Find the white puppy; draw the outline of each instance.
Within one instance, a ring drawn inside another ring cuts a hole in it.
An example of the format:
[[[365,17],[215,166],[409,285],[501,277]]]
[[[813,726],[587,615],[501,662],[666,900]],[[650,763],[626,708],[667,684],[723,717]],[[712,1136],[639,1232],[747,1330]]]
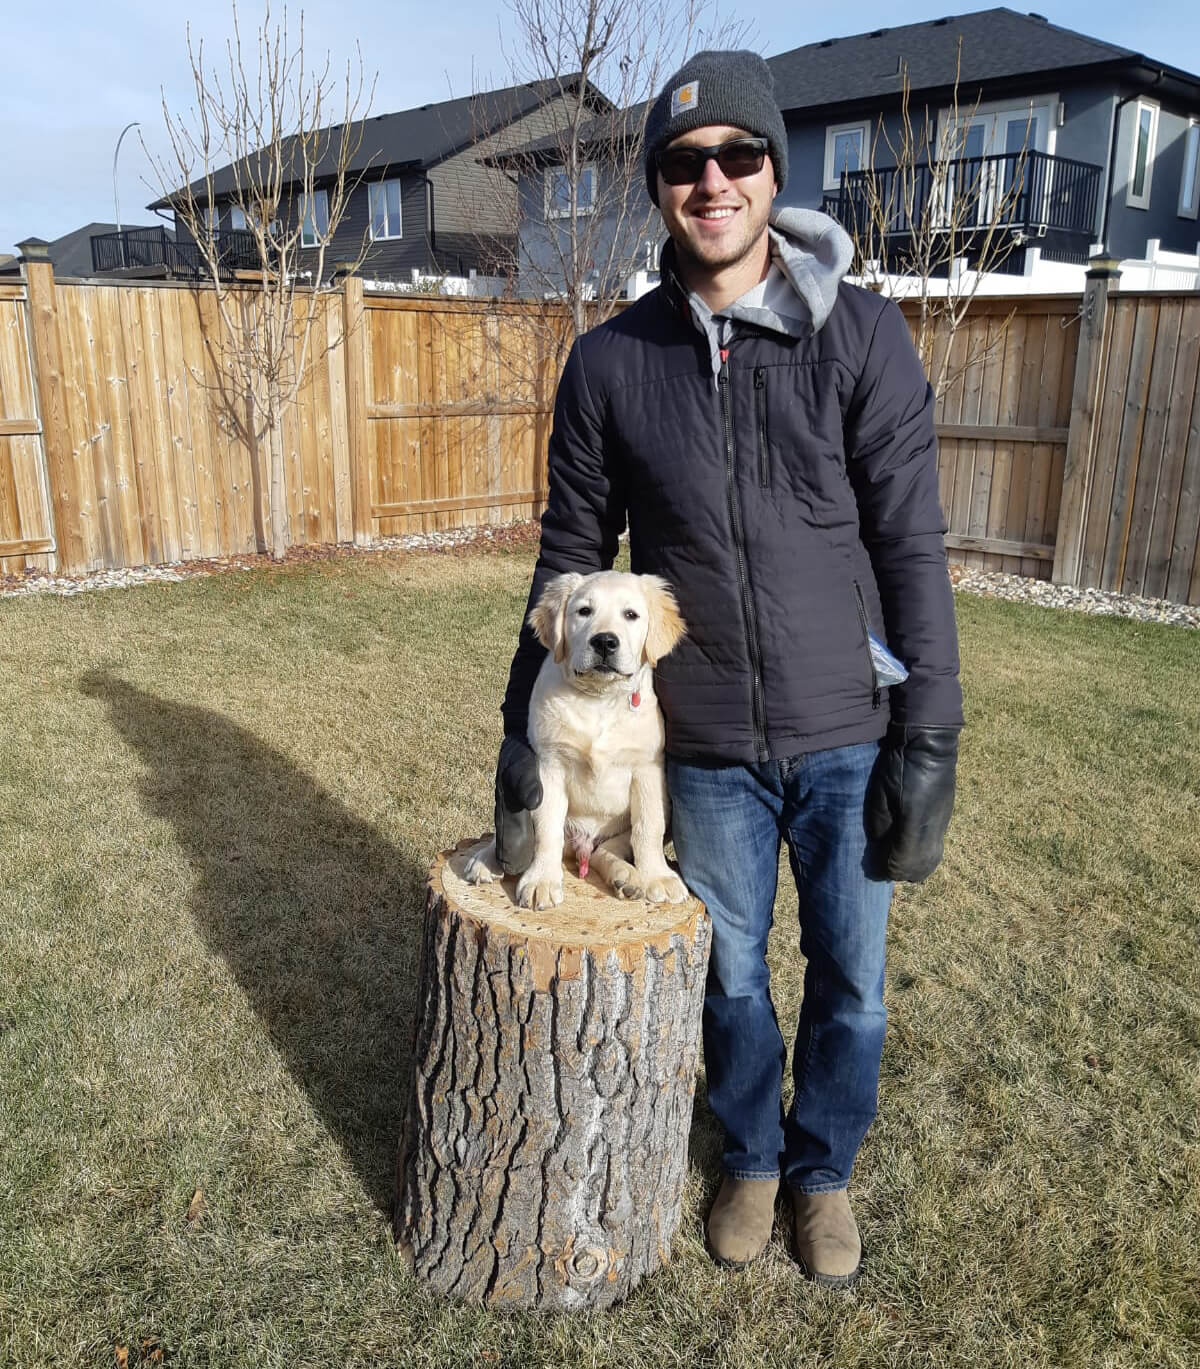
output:
[[[664,768],[664,726],[653,687],[653,667],[684,635],[685,628],[669,586],[656,576],[606,572],[588,575],[562,574],[549,583],[528,620],[548,652],[531,695],[528,739],[537,756],[544,797],[532,814],[536,846],[532,863],[518,881],[515,895],[520,906],[543,909],[562,903],[564,859],[575,859],[582,877],[593,867],[619,896],[657,902],[684,902],[687,888],[668,866],[662,849],[669,811]],[[493,841],[473,852],[464,872],[472,883],[502,878]]]

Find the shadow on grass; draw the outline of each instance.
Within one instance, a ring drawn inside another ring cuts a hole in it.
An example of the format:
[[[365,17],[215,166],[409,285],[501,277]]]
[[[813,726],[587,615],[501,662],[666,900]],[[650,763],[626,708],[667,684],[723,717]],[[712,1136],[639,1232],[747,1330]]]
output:
[[[140,789],[149,813],[168,821],[199,876],[190,908],[209,946],[226,961],[288,1067],[346,1153],[373,1202],[390,1215],[394,1166],[409,1073],[426,873],[278,752],[219,713],[158,698],[104,671],[92,671],[79,682],[83,694],[106,702],[115,727],[146,766]]]

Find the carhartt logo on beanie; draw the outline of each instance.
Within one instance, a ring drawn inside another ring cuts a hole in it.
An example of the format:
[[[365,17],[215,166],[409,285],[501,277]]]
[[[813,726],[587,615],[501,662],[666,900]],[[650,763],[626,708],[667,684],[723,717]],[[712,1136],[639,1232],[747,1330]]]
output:
[[[782,116],[774,97],[774,80],[765,60],[750,50],[707,50],[694,55],[666,83],[648,115],[645,138],[645,171],[651,202],[658,204],[656,154],[681,134],[710,125],[724,125],[744,129],[747,133],[766,138],[779,190],[783,189],[787,175],[787,137]]]

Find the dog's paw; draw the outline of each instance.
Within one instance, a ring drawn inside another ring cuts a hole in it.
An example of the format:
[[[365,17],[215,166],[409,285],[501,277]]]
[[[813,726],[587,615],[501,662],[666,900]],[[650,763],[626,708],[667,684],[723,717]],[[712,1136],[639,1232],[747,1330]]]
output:
[[[644,897],[649,903],[683,903],[689,898],[688,891],[682,880],[673,874],[669,873],[663,876],[650,878],[645,883]]]
[[[503,871],[499,863],[494,841],[490,841],[472,850],[463,867],[463,877],[469,883],[474,884],[495,882],[503,878]]]
[[[624,861],[614,863],[609,875],[610,886],[615,894],[622,899],[641,899],[645,897],[644,883],[640,874],[634,866]]]
[[[522,907],[537,910],[543,910],[560,905],[563,900],[563,885],[561,873],[549,874],[532,869],[522,876],[517,885],[516,894],[517,904]]]

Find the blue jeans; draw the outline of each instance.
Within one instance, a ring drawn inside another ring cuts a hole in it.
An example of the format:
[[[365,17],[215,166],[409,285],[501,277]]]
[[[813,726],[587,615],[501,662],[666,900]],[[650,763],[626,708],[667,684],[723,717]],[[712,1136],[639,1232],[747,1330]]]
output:
[[[863,800],[879,747],[872,741],[755,765],[703,765],[667,758],[674,845],[683,879],[706,905],[714,926],[704,1012],[704,1050],[709,1104],[727,1133],[722,1168],[736,1179],[782,1177],[794,1189],[812,1193],[846,1188],[857,1151],[876,1112],[877,1088],[886,1016],[882,998],[886,924],[893,886],[867,874]],[[780,1097],[786,1051],[772,1002],[765,953],[773,918],[780,840],[786,840],[798,893],[801,948],[806,959],[803,998],[793,1052],[794,1101],[785,1118]]]

